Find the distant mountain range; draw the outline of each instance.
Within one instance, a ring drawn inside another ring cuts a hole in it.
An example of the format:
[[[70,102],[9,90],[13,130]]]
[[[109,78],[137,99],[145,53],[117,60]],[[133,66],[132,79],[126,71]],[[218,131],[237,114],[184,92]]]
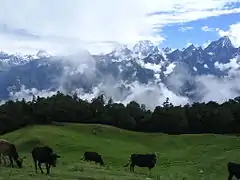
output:
[[[114,96],[115,101],[122,101],[128,97],[131,93],[130,88],[133,83],[145,85],[164,86],[177,95],[186,97],[193,101],[201,100],[201,94],[198,93],[197,89],[199,85],[196,76],[207,75],[211,75],[219,77],[229,75],[229,67],[224,65],[232,62],[235,57],[239,61],[237,58],[240,53],[240,48],[235,48],[228,37],[226,36],[212,42],[206,48],[196,47],[193,45],[181,50],[173,50],[169,48],[160,49],[148,40],[138,42],[131,48],[125,45],[120,45],[111,52],[107,54],[93,55],[86,51],[80,51],[79,53],[67,56],[52,56],[43,51],[39,51],[36,55],[28,55],[8,54],[4,52],[0,52],[0,100],[5,100],[13,98],[12,95],[20,91],[24,88],[27,93],[33,94],[38,91],[49,92],[53,92],[59,90],[66,93],[81,92],[80,94],[88,93],[91,94],[96,88],[105,86],[101,90],[110,96]],[[118,93],[112,94],[108,92],[109,87],[118,89]]]

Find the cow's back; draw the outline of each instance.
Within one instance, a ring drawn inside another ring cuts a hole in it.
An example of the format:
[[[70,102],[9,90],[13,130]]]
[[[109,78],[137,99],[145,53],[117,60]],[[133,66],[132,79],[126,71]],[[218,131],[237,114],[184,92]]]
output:
[[[84,155],[85,159],[87,160],[96,161],[100,161],[98,162],[102,161],[101,155],[100,155],[96,152],[85,152]]]
[[[84,155],[85,158],[88,159],[93,159],[97,157],[98,157],[98,153],[94,152],[85,152]]]
[[[133,154],[132,153],[131,158],[132,163],[141,167],[148,167],[153,168],[155,166],[156,162],[156,156],[153,154]]]
[[[84,160],[87,161],[93,161],[97,163],[100,163],[100,165],[104,165],[103,159],[102,159],[101,155],[96,152],[85,152],[84,155]]]
[[[48,161],[48,160],[50,156],[53,152],[53,151],[50,147],[46,146],[37,146],[39,147],[35,147],[32,151],[32,156],[34,160],[38,160],[40,162],[44,162]]]
[[[0,139],[0,153],[7,154],[8,154],[13,150],[15,149],[15,146],[10,142],[4,139]]]

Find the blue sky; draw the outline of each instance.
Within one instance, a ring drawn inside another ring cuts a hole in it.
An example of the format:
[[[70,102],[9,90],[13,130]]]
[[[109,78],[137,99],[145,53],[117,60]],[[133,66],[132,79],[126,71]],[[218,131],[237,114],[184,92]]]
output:
[[[70,53],[78,50],[84,48],[88,50],[92,53],[97,53],[110,51],[116,43],[133,44],[137,41],[147,39],[160,44],[161,47],[184,48],[189,43],[204,45],[209,41],[215,40],[225,35],[229,36],[236,46],[240,46],[240,7],[240,0],[170,0],[166,1],[154,0],[98,0],[16,0],[0,0],[0,48],[5,51],[9,52],[32,53],[36,53],[40,48],[53,54],[64,53]]]
[[[227,31],[232,24],[237,24],[240,20],[240,13],[235,14],[223,15],[215,17],[212,17],[195,21],[185,23],[181,24],[176,24],[168,26],[163,27],[163,33],[162,33],[166,38],[166,39],[161,46],[164,47],[180,48],[180,49],[185,47],[186,45],[191,43],[195,45],[202,45],[207,42],[216,40],[221,37],[217,30],[218,29],[220,29],[224,31]],[[206,27],[206,26],[210,28],[206,32],[206,28],[205,28],[205,32],[203,27]]]

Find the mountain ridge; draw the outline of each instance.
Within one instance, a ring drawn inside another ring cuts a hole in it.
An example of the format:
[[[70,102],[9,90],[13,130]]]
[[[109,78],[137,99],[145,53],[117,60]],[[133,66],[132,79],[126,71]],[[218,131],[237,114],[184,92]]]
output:
[[[73,55],[65,56],[52,56],[42,49],[34,55],[28,55],[8,54],[2,51],[0,53],[0,100],[12,99],[11,94],[21,91],[22,85],[27,89],[36,89],[40,91],[55,91],[60,90],[66,93],[72,93],[77,91],[83,93],[94,94],[93,90],[100,87],[100,91],[107,91],[105,87],[101,89],[103,85],[110,84],[111,87],[115,86],[119,88],[114,99],[117,101],[124,99],[123,96],[129,95],[129,91],[134,83],[143,86],[147,86],[152,83],[160,89],[163,86],[178,96],[182,96],[187,98],[191,101],[201,101],[201,96],[198,91],[198,83],[195,77],[203,75],[210,75],[218,77],[228,76],[229,68],[224,68],[226,63],[239,64],[240,48],[234,48],[229,37],[225,36],[217,40],[211,42],[207,47],[203,48],[201,46],[196,47],[192,44],[186,48],[173,50],[167,47],[161,49],[150,41],[140,41],[130,48],[125,45],[120,45],[114,49],[109,53],[98,55],[92,55],[86,51],[82,51]]]

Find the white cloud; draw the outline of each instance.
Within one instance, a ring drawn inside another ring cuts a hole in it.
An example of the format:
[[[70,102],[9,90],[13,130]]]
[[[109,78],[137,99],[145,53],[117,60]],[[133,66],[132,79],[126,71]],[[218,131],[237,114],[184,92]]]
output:
[[[199,93],[201,93],[203,95],[202,102],[215,101],[219,103],[222,103],[227,100],[239,96],[240,86],[238,82],[239,82],[240,78],[239,76],[234,78],[230,78],[226,77],[219,78],[215,76],[199,76],[197,80],[203,85],[199,90],[198,94]]]
[[[207,26],[203,26],[201,29],[203,30],[201,31],[210,32],[216,31],[216,29],[215,28],[211,28]]]
[[[97,1],[93,0],[70,0],[66,1],[60,0],[4,0],[0,0],[0,26],[4,24],[11,33],[0,31],[1,47],[6,50],[13,51],[19,49],[27,51],[44,48],[48,51],[53,52],[61,52],[80,48],[84,46],[92,52],[107,51],[111,48],[112,42],[131,43],[138,40],[147,39],[160,41],[163,40],[154,30],[155,27],[161,28],[168,24],[186,22],[218,15],[240,12],[240,8],[228,9],[223,6],[233,2],[239,2],[239,0],[177,0],[169,0],[164,2],[157,0],[147,1],[149,0],[124,0],[120,1],[106,0]],[[19,39],[16,35],[11,34],[13,32],[18,33],[21,28],[21,33],[25,33],[24,38]],[[37,36],[34,38],[27,37],[27,33]],[[146,16],[156,12],[160,12],[160,14],[152,16]],[[101,46],[95,46],[96,42]],[[16,46],[13,42],[17,42]],[[107,49],[104,48],[107,44]]]
[[[227,76],[219,77],[214,76],[210,75],[203,76],[199,76],[195,79],[197,80],[199,85],[198,89],[198,93],[202,95],[203,96],[202,101],[215,101],[221,103],[222,103],[227,100],[239,96],[240,88],[240,84],[238,83],[240,80],[240,56],[236,56],[238,57],[231,59],[229,63],[224,64],[220,63],[215,63],[215,67],[223,71],[223,70],[227,72]]]
[[[239,47],[240,47],[240,22],[239,22],[235,24],[233,24],[231,25],[227,31],[226,31],[219,29],[217,30],[220,36],[228,36],[232,42],[234,46]]]
[[[21,100],[23,98],[27,101],[31,101],[33,97],[33,95],[41,97],[49,97],[57,93],[58,92],[47,90],[43,90],[41,91],[35,88],[28,89],[23,85],[22,85],[19,91],[15,92],[10,92],[10,94],[9,94],[12,100],[18,100],[16,99]]]
[[[27,54],[36,54],[40,49],[44,49],[45,50],[49,53],[53,55],[62,55],[71,54],[83,49],[90,49],[92,53],[101,53],[102,51],[106,52],[110,52],[112,49],[113,45],[112,43],[104,42],[95,42],[97,43],[91,42],[87,43],[71,41],[69,40],[61,40],[56,41],[49,39],[44,39],[34,40],[28,39],[26,40],[20,37],[18,37],[6,36],[0,33],[0,48],[4,51],[12,54],[16,53]]]
[[[170,101],[175,105],[185,104],[189,102],[188,98],[181,96],[179,96],[172,92],[162,84],[159,85],[155,84],[148,84],[146,85],[135,82],[128,86],[129,91],[123,91],[119,89],[119,84],[115,82],[111,78],[107,80],[108,82],[100,84],[94,88],[92,93],[86,93],[81,89],[76,89],[75,91],[81,99],[91,101],[95,97],[96,97],[101,93],[105,93],[107,97],[111,97],[115,102],[119,102],[125,105],[131,101],[135,101],[141,104],[145,104],[147,108],[153,110],[156,106],[161,105],[165,101],[168,96]],[[12,92],[9,94],[13,100],[25,98],[26,101],[31,101],[34,93],[35,96],[45,97],[49,97],[57,93],[56,91],[44,90],[41,91],[34,88],[28,89],[23,85],[22,85],[20,90],[16,92]],[[61,92],[65,93],[64,91]]]
[[[88,94],[80,93],[81,98],[89,100],[98,95],[99,93],[104,92],[108,97],[112,97],[115,102],[119,102],[125,104],[125,105],[131,101],[135,101],[139,103],[140,104],[145,104],[147,108],[152,110],[157,106],[161,105],[165,101],[168,96],[170,100],[174,105],[179,105],[188,103],[189,102],[188,98],[181,96],[179,96],[169,90],[165,85],[161,84],[151,84],[153,83],[145,84],[141,84],[138,82],[134,82],[127,86],[129,90],[128,92],[126,91],[122,91],[118,88],[120,84],[116,83],[118,84],[113,85],[113,80],[112,80],[107,83],[102,84],[95,88],[94,89],[92,94]]]
[[[1,100],[0,102],[0,106],[1,105],[5,104],[5,101]]]
[[[183,32],[188,31],[194,28],[192,27],[181,27],[180,26],[179,31]]]
[[[217,62],[214,65],[214,66],[222,71],[226,71],[227,69],[229,76],[236,76],[236,75],[240,77],[240,56],[235,57],[237,58],[230,59],[230,61],[229,62],[225,64]]]
[[[165,101],[168,96],[170,100],[174,105],[179,105],[188,103],[189,102],[188,98],[181,96],[179,96],[172,92],[162,84],[158,85],[154,84],[142,85],[138,83],[133,83],[131,86],[131,91],[132,93],[122,102],[125,104],[130,101],[132,100],[136,100],[137,102],[141,104],[145,104],[147,108],[151,109],[153,110],[156,106],[161,105]]]
[[[136,60],[136,61],[142,68],[149,69],[155,72],[156,73],[161,72],[161,69],[162,65],[161,64],[157,64],[149,63],[150,62],[145,63],[141,60]]]
[[[211,10],[208,8],[207,8],[203,10],[198,10],[198,8],[196,8],[195,12],[194,9],[190,9],[189,12],[186,8],[183,12],[177,12],[173,15],[165,14],[161,14],[155,17],[154,22],[159,21],[158,25],[160,27],[166,24],[183,23],[193,21],[210,17],[235,13],[240,13],[240,8],[233,9],[229,10],[216,10],[218,9]],[[199,1],[200,3],[202,2],[200,1]],[[197,2],[196,5],[198,4]]]

